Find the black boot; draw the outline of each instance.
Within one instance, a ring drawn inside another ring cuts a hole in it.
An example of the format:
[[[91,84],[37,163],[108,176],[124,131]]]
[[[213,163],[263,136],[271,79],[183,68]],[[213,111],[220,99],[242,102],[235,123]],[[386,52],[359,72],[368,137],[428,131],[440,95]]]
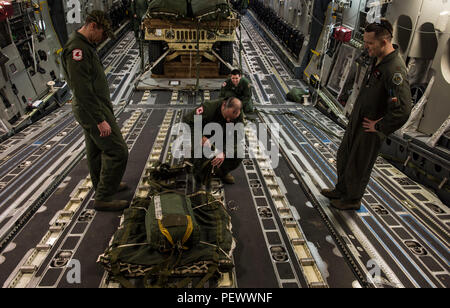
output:
[[[331,206],[339,210],[359,210],[361,206],[361,199],[355,200],[354,200],[335,199],[330,201]]]
[[[342,193],[335,189],[322,189],[321,192],[322,195],[330,199],[340,199],[342,197]]]

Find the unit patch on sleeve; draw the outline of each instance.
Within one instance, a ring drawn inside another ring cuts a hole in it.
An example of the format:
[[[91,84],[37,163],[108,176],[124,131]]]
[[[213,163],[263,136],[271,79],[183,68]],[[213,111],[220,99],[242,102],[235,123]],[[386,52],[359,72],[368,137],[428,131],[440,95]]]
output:
[[[83,58],[83,53],[81,49],[74,49],[72,52],[72,59],[76,61],[81,61]]]
[[[196,115],[201,115],[202,114],[204,110],[203,111],[203,106],[196,109]]]
[[[396,85],[398,86],[402,84],[403,80],[402,74],[400,73],[395,73],[393,76],[392,82]]]

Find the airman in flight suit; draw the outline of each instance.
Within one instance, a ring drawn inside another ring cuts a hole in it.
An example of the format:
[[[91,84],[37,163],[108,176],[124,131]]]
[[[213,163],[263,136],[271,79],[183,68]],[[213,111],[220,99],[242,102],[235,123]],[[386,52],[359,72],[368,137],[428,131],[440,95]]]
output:
[[[129,202],[125,200],[113,200],[112,196],[118,191],[126,189],[126,184],[121,181],[126,168],[128,156],[128,147],[124,140],[115,118],[111,101],[109,87],[102,64],[96,52],[96,44],[100,43],[108,36],[113,36],[110,20],[103,11],[92,11],[87,17],[84,25],[70,36],[62,52],[62,64],[67,82],[73,93],[72,109],[75,118],[83,129],[85,138],[87,160],[93,186],[96,191],[94,205],[94,209],[102,211],[113,211],[120,210],[128,206]]]
[[[358,96],[342,141],[337,154],[337,170],[338,180],[334,189],[322,189],[322,194],[331,199],[330,205],[341,210],[358,210],[367,185],[370,179],[370,175],[383,142],[387,136],[402,127],[409,117],[411,110],[411,94],[407,76],[406,66],[397,49],[391,42],[392,36],[392,26],[388,21],[383,19],[380,23],[373,23],[366,27],[364,36],[365,46],[370,56],[375,59],[365,79],[365,83]]]
[[[220,96],[221,98],[226,99],[230,97],[235,97],[241,100],[243,104],[243,111],[247,114],[253,113],[254,109],[252,101],[252,94],[251,85],[250,81],[246,78],[242,76],[241,71],[237,69],[231,71],[231,78],[225,81],[221,87]]]
[[[193,154],[194,176],[196,182],[207,186],[211,173],[213,167],[215,170],[215,174],[219,176],[223,182],[233,185],[235,181],[230,172],[235,169],[240,165],[242,158],[237,158],[237,148],[240,141],[238,136],[233,139],[233,157],[226,157],[227,142],[226,129],[227,123],[243,123],[243,116],[241,112],[242,106],[242,102],[236,98],[232,97],[226,100],[220,99],[206,102],[189,113],[183,118],[183,122],[188,124],[191,128],[192,142],[192,148],[204,146],[212,146],[209,142],[210,136],[203,135],[203,130],[206,125],[210,123],[217,123],[222,127],[223,135],[223,149],[216,148],[217,155],[212,159],[205,157],[195,158]],[[194,135],[194,123],[196,115],[201,116],[202,124],[202,144],[195,144]]]

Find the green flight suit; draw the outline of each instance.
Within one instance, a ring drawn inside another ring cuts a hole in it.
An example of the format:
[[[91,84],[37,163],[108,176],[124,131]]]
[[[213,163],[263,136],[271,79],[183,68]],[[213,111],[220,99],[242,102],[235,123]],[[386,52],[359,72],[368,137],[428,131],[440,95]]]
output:
[[[144,17],[147,12],[148,6],[148,0],[131,0],[130,5],[130,13],[133,23],[133,29],[135,33],[136,39],[138,36],[138,34],[140,30],[140,26],[142,21],[143,15]]]
[[[406,72],[406,65],[396,50],[387,56],[377,65],[373,64],[367,75],[352,112],[342,141],[337,154],[337,169],[338,181],[335,188],[343,195],[343,200],[359,200],[363,197],[365,189],[370,179],[370,175],[383,142],[387,136],[402,127],[409,117],[411,109],[411,94]],[[376,124],[377,132],[366,132],[362,125],[364,117],[373,120],[383,119]]]
[[[243,111],[246,113],[250,113],[254,112],[254,109],[252,101],[252,92],[251,85],[250,81],[246,78],[242,77],[238,85],[236,86],[232,83],[231,79],[229,79],[223,83],[220,93],[220,97],[224,99],[231,97],[235,97],[241,100],[243,104]]]
[[[192,161],[194,166],[194,176],[197,182],[204,184],[207,184],[209,178],[210,178],[212,167],[210,163],[208,165],[208,158],[204,157],[200,158],[194,158],[194,149],[201,147],[201,144],[195,144],[194,135],[194,115],[202,115],[202,132],[201,136],[203,136],[203,128],[209,123],[218,123],[222,128],[224,133],[223,136],[223,148],[221,149],[217,148],[217,151],[226,153],[227,146],[226,139],[226,121],[221,113],[222,99],[217,99],[219,100],[208,101],[193,110],[184,116],[183,122],[188,124],[190,126],[191,132]],[[221,172],[225,175],[238,167],[242,161],[242,158],[237,158],[238,146],[241,142],[235,131],[234,134],[234,143],[233,145],[234,155],[228,158],[225,154],[225,159],[220,168]],[[240,123],[243,125],[243,117],[242,111],[238,118],[231,122],[235,124]],[[206,135],[205,137],[209,138],[213,135]]]
[[[112,195],[116,192],[126,168],[128,156],[128,149],[116,121],[113,111],[113,106],[110,99],[109,87],[102,64],[97,54],[95,46],[88,41],[81,33],[74,32],[69,38],[62,52],[62,64],[67,82],[73,93],[72,109],[75,118],[84,131],[88,165],[91,177],[96,194],[95,199],[101,201],[110,201]],[[107,137],[101,137],[97,125],[105,120],[111,126],[111,134]]]
[[[249,5],[249,0],[232,0],[231,3],[232,3],[234,8],[240,12],[245,12]]]

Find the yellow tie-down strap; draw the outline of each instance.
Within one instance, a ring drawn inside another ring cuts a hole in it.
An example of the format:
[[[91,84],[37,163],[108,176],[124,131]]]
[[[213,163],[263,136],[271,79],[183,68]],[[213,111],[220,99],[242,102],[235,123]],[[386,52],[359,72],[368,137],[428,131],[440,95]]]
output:
[[[183,245],[190,237],[193,231],[193,225],[191,216],[187,215],[186,214],[187,222],[188,222],[186,230],[181,243]],[[161,220],[158,220],[158,222],[159,228],[161,232],[174,247],[175,245],[173,239],[169,231],[163,225]],[[183,249],[187,250],[188,248],[189,247],[182,246]]]
[[[320,53],[315,50],[311,49],[310,51],[317,56],[320,56]]]

